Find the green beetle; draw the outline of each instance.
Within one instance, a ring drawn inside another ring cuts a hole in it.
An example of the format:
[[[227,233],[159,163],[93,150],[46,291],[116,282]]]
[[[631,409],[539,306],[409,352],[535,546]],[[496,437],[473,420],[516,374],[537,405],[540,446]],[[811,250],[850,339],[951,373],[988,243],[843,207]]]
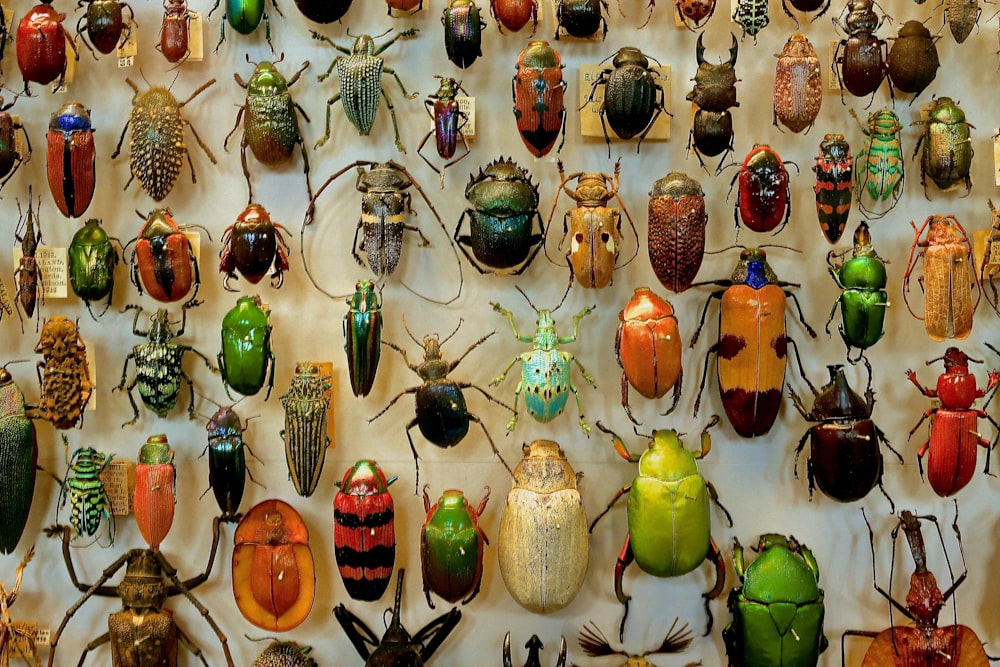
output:
[[[477,521],[484,510],[492,490],[487,486],[484,495],[477,508],[472,508],[461,490],[445,490],[437,503],[432,506],[425,486],[423,496],[426,519],[421,532],[421,560],[424,593],[431,608],[435,607],[430,595],[432,591],[449,602],[456,602],[462,598],[465,605],[477,596],[480,588],[482,577],[484,546],[490,542]]]
[[[346,354],[352,391],[356,397],[363,397],[369,394],[374,383],[380,359],[381,337],[383,322],[381,311],[382,300],[374,281],[360,279],[356,284],[354,294],[347,299],[348,311],[343,318],[344,347]]]
[[[68,249],[68,270],[70,284],[73,290],[85,303],[92,317],[102,316],[111,305],[114,285],[114,270],[119,262],[119,255],[110,238],[101,226],[102,221],[91,217],[74,235]],[[91,307],[91,302],[104,299],[108,299],[100,315],[95,315]]]
[[[887,274],[884,260],[878,255],[873,245],[868,225],[862,221],[854,233],[852,257],[836,267],[831,260],[838,254],[831,251],[827,256],[829,273],[842,292],[833,305],[825,329],[830,335],[830,326],[839,305],[842,322],[838,330],[850,354],[851,347],[860,348],[859,356],[883,337],[886,308],[890,306],[886,289]]]
[[[270,21],[265,9],[266,0],[225,0],[225,13],[220,24],[220,38],[215,48],[216,54],[225,39],[225,26],[227,22],[233,29],[242,34],[249,35],[256,29],[263,19],[265,26],[265,39],[273,53],[273,47],[271,40]],[[217,0],[209,13],[209,17],[216,11],[221,3],[221,0]],[[277,4],[272,1],[272,5],[279,15],[284,16]]]
[[[745,568],[743,548],[734,537],[734,568],[743,586],[731,590],[728,605],[734,620],[722,631],[730,667],[814,667],[828,643],[823,631],[824,612],[823,591],[818,585],[819,569],[811,550],[791,536],[787,537],[777,534],[763,534],[754,549],[761,554]]]
[[[914,123],[916,125],[924,125],[923,133],[917,143],[914,152],[914,157],[919,151],[921,155],[921,183],[927,196],[927,178],[929,178],[942,190],[946,190],[962,182],[965,187],[965,194],[968,195],[973,183],[970,176],[972,158],[974,153],[971,142],[970,130],[973,126],[967,122],[964,111],[950,97],[941,97],[932,101],[927,120]]]
[[[221,329],[222,347],[217,357],[219,367],[228,395],[230,388],[244,395],[256,395],[267,380],[268,385],[265,400],[269,398],[274,382],[275,357],[270,344],[271,328],[268,311],[261,310],[260,296],[248,297],[239,297],[236,306],[224,316]]]
[[[701,434],[701,450],[696,453],[685,448],[676,431],[669,429],[654,431],[646,450],[639,456],[629,453],[620,437],[597,421],[597,428],[612,436],[616,452],[623,458],[638,465],[638,474],[631,484],[622,488],[590,525],[591,532],[602,517],[627,493],[628,534],[615,568],[615,590],[617,598],[626,607],[620,628],[620,638],[623,634],[630,596],[624,593],[622,586],[624,571],[634,560],[643,571],[658,577],[676,577],[689,573],[707,560],[715,564],[716,582],[704,595],[707,618],[706,636],[711,631],[713,619],[709,606],[710,600],[718,598],[724,589],[726,580],[725,564],[720,550],[711,535],[710,501],[714,500],[724,512],[731,527],[732,521],[728,511],[720,504],[714,487],[699,474],[697,460],[705,457],[711,449],[711,439],[708,430],[720,421],[715,415]]]

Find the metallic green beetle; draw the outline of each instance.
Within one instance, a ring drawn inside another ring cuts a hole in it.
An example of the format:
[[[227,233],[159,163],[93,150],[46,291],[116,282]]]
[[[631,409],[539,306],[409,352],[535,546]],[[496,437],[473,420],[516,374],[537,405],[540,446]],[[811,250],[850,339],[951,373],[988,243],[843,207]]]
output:
[[[367,396],[370,392],[374,382],[380,358],[383,321],[381,314],[381,298],[373,281],[361,280],[356,283],[355,293],[347,299],[348,311],[344,318],[343,328],[350,380],[353,393],[358,397]]]
[[[900,140],[902,126],[896,113],[886,108],[869,115],[866,124],[862,124],[852,108],[850,112],[860,126],[867,138],[863,148],[855,157],[854,170],[859,210],[873,218],[883,217],[898,201],[902,193],[904,176],[904,165]],[[877,205],[886,204],[885,210],[877,213],[867,208],[863,198],[864,193]]]
[[[730,667],[814,667],[828,643],[823,633],[824,607],[824,592],[818,587],[819,569],[811,551],[793,537],[776,534],[763,534],[754,549],[761,554],[745,568],[743,548],[734,537],[734,568],[743,586],[731,590],[728,604],[734,620],[722,631]]]
[[[421,558],[424,594],[431,609],[435,607],[430,595],[432,591],[452,604],[463,598],[463,604],[468,604],[479,592],[482,578],[484,547],[490,542],[478,522],[492,491],[486,487],[484,496],[476,509],[469,504],[462,491],[453,489],[444,491],[437,503],[432,506],[425,485],[423,495],[426,519],[421,532]]]
[[[915,147],[914,156],[923,148],[921,155],[921,183],[927,197],[927,186],[926,181],[928,177],[942,190],[946,190],[960,182],[964,183],[967,195],[972,185],[970,174],[973,151],[970,135],[971,125],[967,122],[964,111],[949,97],[939,97],[933,101],[926,121],[917,121],[914,125],[924,125],[924,130]]]
[[[884,260],[878,255],[873,245],[868,225],[862,221],[854,233],[853,256],[836,267],[831,260],[837,255],[832,251],[827,255],[828,271],[842,292],[833,305],[825,329],[830,335],[830,326],[839,304],[842,322],[838,330],[850,354],[852,346],[860,349],[859,356],[883,337],[885,313],[890,304],[886,290],[887,274]]]
[[[68,249],[68,268],[70,284],[73,290],[85,303],[92,317],[102,316],[110,306],[113,298],[114,278],[114,270],[119,262],[119,255],[111,240],[101,225],[102,221],[91,217],[74,235]],[[90,303],[104,298],[108,299],[99,315],[95,316]]]
[[[273,46],[271,42],[270,21],[265,9],[266,0],[226,0],[226,11],[220,24],[220,38],[215,48],[216,54],[225,39],[225,26],[228,21],[230,26],[241,34],[248,35],[254,31],[263,19],[265,26],[265,35],[266,41],[273,53]],[[221,3],[221,0],[217,0],[209,13],[209,17],[216,11]],[[279,15],[284,16],[277,4],[272,1],[272,5]]]
[[[64,507],[68,501],[70,508],[70,523],[79,536],[93,537],[98,531],[102,519],[107,520],[107,532],[109,543],[113,543],[115,534],[115,524],[111,509],[111,503],[103,484],[99,476],[111,462],[114,456],[101,453],[90,447],[78,448],[70,457],[68,438],[62,436],[68,469],[61,486],[58,503],[58,507]]]
[[[495,302],[491,302],[494,311],[507,318],[515,337],[522,343],[534,344],[532,349],[515,357],[500,375],[490,382],[490,386],[497,386],[505,380],[508,373],[515,363],[521,362],[521,379],[516,388],[513,409],[513,416],[506,426],[508,431],[513,431],[519,418],[517,402],[523,391],[527,412],[538,421],[544,423],[551,421],[562,413],[568,400],[568,392],[572,392],[577,402],[580,426],[584,434],[589,436],[591,428],[585,420],[577,389],[572,383],[570,373],[570,363],[575,362],[586,382],[596,388],[594,379],[572,353],[559,350],[558,345],[574,342],[577,338],[580,320],[594,310],[595,306],[586,307],[573,317],[574,327],[572,336],[558,336],[550,309],[536,309],[529,298],[528,302],[537,314],[535,336],[519,335],[512,313]],[[517,288],[527,298],[524,292]]]
[[[615,590],[617,598],[626,607],[619,631],[622,636],[631,597],[623,592],[622,581],[625,570],[634,560],[643,571],[658,577],[676,577],[689,573],[707,560],[715,566],[716,578],[714,586],[704,594],[707,623],[705,635],[710,633],[714,621],[708,603],[722,594],[726,580],[725,563],[720,550],[711,535],[710,501],[715,501],[732,525],[731,516],[719,502],[714,486],[701,476],[696,461],[705,457],[711,449],[711,439],[708,430],[720,421],[715,415],[702,432],[700,452],[694,452],[685,448],[676,431],[671,429],[655,430],[646,450],[639,456],[629,453],[620,437],[598,421],[598,429],[612,436],[615,450],[623,458],[638,465],[638,475],[631,484],[622,488],[591,524],[590,531],[624,494],[628,494],[627,510],[628,532],[615,569]]]
[[[0,370],[0,553],[9,554],[13,552],[24,530],[29,514],[33,497],[38,451],[34,422],[27,416],[24,396],[7,369],[3,366]]]
[[[262,310],[260,296],[250,297],[246,296],[238,298],[237,305],[224,316],[221,329],[222,347],[216,358],[228,394],[230,388],[244,395],[256,395],[267,380],[268,384],[265,400],[269,398],[274,382],[275,358],[270,342],[272,328],[269,322],[269,311]]]

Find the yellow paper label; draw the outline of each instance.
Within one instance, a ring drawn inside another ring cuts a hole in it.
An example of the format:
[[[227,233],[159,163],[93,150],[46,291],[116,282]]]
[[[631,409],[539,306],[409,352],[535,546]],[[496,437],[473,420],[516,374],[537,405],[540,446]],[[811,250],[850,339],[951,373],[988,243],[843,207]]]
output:
[[[133,498],[135,490],[135,465],[133,461],[125,459],[114,459],[104,470],[100,475],[100,479],[104,485],[105,491],[111,503],[112,514],[116,516],[125,516],[133,513]]]
[[[599,79],[602,71],[609,65],[591,64],[580,65],[579,78],[581,135],[591,137],[605,137],[599,112],[602,107],[604,98],[604,84],[599,85],[595,88],[593,84]],[[665,141],[670,139],[670,116],[665,113],[660,113],[643,141]],[[663,87],[664,95],[665,111],[670,111],[671,67],[666,65],[652,67],[658,74],[657,82]],[[608,128],[608,137],[613,141],[622,141]],[[628,141],[638,141],[638,136]]]

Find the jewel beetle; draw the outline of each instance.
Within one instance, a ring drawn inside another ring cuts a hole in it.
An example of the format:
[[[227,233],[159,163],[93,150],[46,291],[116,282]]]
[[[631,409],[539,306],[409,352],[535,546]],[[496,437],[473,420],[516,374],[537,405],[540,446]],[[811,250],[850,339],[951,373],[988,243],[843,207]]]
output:
[[[377,292],[375,281],[359,280],[355,286],[355,292],[347,300],[348,310],[343,319],[344,347],[347,359],[352,392],[358,397],[368,396],[372,388],[380,361],[383,320],[381,312],[382,303],[381,294]]]
[[[31,507],[35,485],[38,448],[34,421],[28,417],[24,395],[5,366],[0,368],[0,455],[0,544],[0,553],[9,554],[14,551],[24,531]]]
[[[396,543],[394,501],[388,487],[398,479],[394,476],[387,478],[375,460],[363,459],[358,461],[345,472],[341,481],[335,483],[338,489],[334,499],[334,551],[339,573],[349,596],[354,600],[373,601],[381,598],[390,581],[395,561]]]
[[[146,218],[138,234],[129,260],[131,280],[141,295],[144,290],[157,301],[168,303],[179,301],[193,291],[183,306],[192,307],[200,303],[196,299],[200,286],[200,274],[199,265],[191,243],[183,231],[190,229],[192,225],[178,225],[169,209],[159,208],[152,210]]]
[[[256,395],[267,382],[266,401],[269,397],[274,383],[275,357],[271,344],[272,327],[269,320],[270,310],[264,310],[259,296],[245,296],[238,298],[236,306],[223,316],[221,332],[221,349],[217,356],[218,367],[227,393],[231,389],[245,396]]]
[[[151,549],[156,550],[169,532],[173,523],[176,500],[176,470],[173,463],[174,453],[170,446],[166,434],[150,435],[140,449],[135,471],[135,490],[133,498],[134,513],[139,531]]]
[[[471,506],[462,491],[453,489],[444,491],[438,501],[432,505],[425,485],[423,493],[424,510],[426,515],[420,538],[421,565],[424,591],[429,607],[434,608],[431,592],[452,603],[462,600],[463,605],[469,603],[479,592],[482,580],[484,551],[489,541],[478,521],[490,497],[490,488],[486,487],[484,495],[477,507]]]
[[[90,111],[77,102],[68,102],[60,107],[50,118],[47,136],[47,174],[49,187],[58,208],[64,216],[73,218],[82,216],[89,206],[95,192],[95,162],[94,130],[91,123]]]
[[[816,179],[814,189],[817,215],[821,231],[828,242],[834,244],[839,241],[847,224],[853,197],[853,157],[848,143],[842,134],[830,133],[825,135],[819,146],[819,151],[813,169]]]
[[[123,39],[127,40],[132,30],[136,25],[132,8],[128,3],[120,0],[87,0],[77,5],[85,7],[85,12],[77,24],[77,35],[96,59],[95,50],[104,55],[112,53]],[[127,10],[128,16],[124,15]]]
[[[90,218],[74,235],[68,248],[68,270],[70,286],[75,294],[84,301],[88,310],[95,319],[105,313],[112,304],[114,289],[114,271],[120,260],[119,253],[103,228],[101,219]],[[106,303],[100,313],[96,316],[90,304],[106,298]]]
[[[823,591],[819,586],[819,567],[811,551],[794,537],[775,534],[763,534],[754,548],[758,555],[749,565],[745,564],[743,547],[735,537],[733,553],[734,567],[741,584],[730,592],[728,603],[733,619],[723,632],[727,655],[731,665],[777,665],[815,667],[828,642],[823,631],[825,612]]]
[[[858,348],[860,357],[884,336],[884,321],[889,302],[885,262],[875,250],[867,223],[862,221],[855,232],[852,256],[838,266],[832,261],[836,254],[832,251],[827,255],[828,271],[841,292],[833,306],[826,327],[827,334],[839,304],[841,317],[840,334],[847,348],[849,361],[852,348]]]
[[[706,354],[702,378],[694,410],[697,415],[712,353],[716,354],[720,393],[723,407],[735,431],[743,437],[755,437],[768,433],[780,409],[789,344],[794,349],[800,372],[805,377],[795,341],[787,336],[784,314],[788,297],[796,304],[800,320],[811,338],[816,338],[815,332],[805,321],[796,297],[787,288],[799,285],[780,281],[767,261],[766,252],[759,248],[743,249],[730,280],[712,283],[724,288],[711,294],[707,300],[699,326],[692,340],[692,347],[700,335],[711,299],[720,299],[719,339]]]
[[[723,557],[711,534],[711,501],[715,502],[725,514],[731,527],[733,519],[719,502],[713,485],[699,473],[697,461],[708,454],[711,448],[710,428],[719,422],[715,415],[701,432],[701,450],[696,452],[687,449],[674,429],[654,430],[644,453],[640,455],[630,454],[620,436],[598,422],[598,428],[611,436],[616,452],[627,461],[638,464],[637,474],[632,483],[620,489],[607,506],[590,524],[590,532],[623,495],[628,495],[627,508],[628,531],[615,567],[614,584],[616,597],[624,607],[619,636],[623,636],[631,597],[624,592],[622,585],[625,570],[634,560],[643,571],[658,577],[673,577],[686,575],[707,560],[715,566],[715,585],[703,595],[707,620],[705,636],[711,631],[714,620],[708,602],[719,597],[725,588],[726,575]]]
[[[650,263],[657,278],[666,289],[679,293],[690,287],[700,268],[704,257],[706,231],[708,219],[704,192],[699,182],[680,172],[674,171],[655,181],[649,194],[647,249]]]
[[[738,227],[740,218],[746,227],[755,232],[770,232],[776,228],[778,234],[790,220],[792,199],[790,195],[788,172],[778,153],[768,145],[755,144],[746,157],[739,172],[733,178],[730,189],[738,182],[737,199],[734,209],[734,222]]]
[[[270,499],[257,504],[240,521],[235,531],[232,561],[233,591],[239,610],[248,621],[257,626],[275,632],[283,632],[296,627],[306,619],[313,605],[316,581],[314,560],[309,544],[309,532],[299,513],[290,505],[280,500]]]
[[[226,274],[223,285],[227,291],[238,291],[228,283],[237,277],[237,272],[252,284],[257,284],[269,271],[271,286],[277,289],[282,286],[285,272],[289,269],[289,247],[282,233],[289,233],[286,228],[273,220],[268,212],[262,205],[250,203],[241,213],[234,224],[227,228],[222,236],[219,267],[220,272]]]
[[[533,613],[546,614],[560,610],[571,603],[583,585],[588,567],[590,551],[585,508],[578,487],[581,476],[574,472],[561,447],[552,440],[536,440],[522,446],[523,457],[513,472],[513,483],[503,507],[496,539],[498,562],[503,581],[512,598],[520,605]]]
[[[512,83],[514,114],[518,130],[524,144],[535,157],[543,157],[551,151],[561,132],[563,139],[557,152],[561,149],[565,139],[565,123],[566,115],[564,96],[567,85],[563,78],[562,71],[564,67],[560,54],[544,40],[533,40],[528,43],[518,56],[516,71]]]
[[[41,0],[41,2],[26,12],[18,24],[15,42],[17,62],[24,81],[24,94],[31,96],[29,83],[48,84],[58,79],[57,86],[63,86],[67,65],[66,45],[69,44],[77,61],[79,57],[74,40],[62,23],[67,15],[57,12],[52,6],[53,0]]]
[[[209,484],[218,505],[222,513],[220,518],[224,521],[238,521],[240,517],[239,509],[245,489],[246,479],[250,474],[246,464],[247,452],[253,454],[244,438],[249,420],[243,422],[232,406],[220,406],[205,425],[208,442],[205,451],[208,455]]]
[[[481,45],[483,29],[486,25],[474,0],[449,0],[448,6],[444,9],[441,20],[444,30],[444,39],[447,57],[453,63],[463,69],[470,67],[482,53]]]
[[[322,374],[318,365],[308,362],[298,362],[295,367],[294,374],[287,392],[280,397],[284,413],[284,429],[279,433],[285,444],[286,461],[289,471],[289,476],[297,493],[303,497],[309,497],[314,493],[321,475],[327,449],[331,441],[328,432],[328,420],[330,401],[331,378]]]

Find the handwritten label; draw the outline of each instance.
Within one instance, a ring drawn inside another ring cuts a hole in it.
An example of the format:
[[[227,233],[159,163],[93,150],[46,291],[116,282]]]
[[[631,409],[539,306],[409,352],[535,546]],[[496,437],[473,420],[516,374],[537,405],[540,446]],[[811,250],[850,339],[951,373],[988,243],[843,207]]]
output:
[[[37,248],[35,257],[40,276],[40,282],[43,289],[42,294],[44,298],[64,299],[68,297],[68,269],[66,248],[55,248],[46,246]],[[15,246],[13,250],[14,264],[18,267],[22,254],[20,246]]]
[[[103,484],[107,495],[111,503],[112,514],[116,516],[124,516],[133,513],[133,498],[135,490],[135,465],[133,461],[126,459],[114,459],[104,470],[100,475],[100,479]]]
[[[125,68],[134,66],[138,51],[136,34],[137,30],[133,25],[132,28],[123,34],[116,49],[117,61],[118,68]]]
[[[50,630],[39,631],[36,623],[32,621],[13,621],[10,625],[11,630],[8,656],[12,658],[21,658],[27,661],[38,657],[37,647],[41,645],[49,645]],[[44,632],[44,643],[40,639]]]
[[[829,41],[829,50],[831,66],[829,70],[829,83],[828,88],[832,91],[841,91],[841,82],[839,72],[837,69],[837,62],[835,58],[839,42],[838,40]]]
[[[474,139],[475,135],[476,118],[475,111],[475,97],[460,96],[456,96],[455,100],[458,103],[459,109],[465,115],[467,119],[461,129],[463,135],[468,139]],[[432,133],[436,129],[434,119],[432,117],[430,121]]]
[[[188,11],[189,21],[188,45],[189,53],[187,60],[198,62],[203,60],[204,55],[203,48],[204,21],[200,12]]]
[[[604,99],[604,84],[594,88],[593,84],[600,78],[601,72],[608,66],[597,64],[581,65],[579,75],[581,135],[591,137],[605,137],[599,113]],[[643,141],[667,141],[670,137],[670,117],[665,113],[660,113]],[[663,87],[666,111],[669,111],[671,78],[671,67],[667,65],[651,67],[658,73],[657,82]],[[622,141],[608,128],[608,137],[613,141]],[[638,141],[638,135],[628,141]],[[593,88],[593,98],[588,103]]]

